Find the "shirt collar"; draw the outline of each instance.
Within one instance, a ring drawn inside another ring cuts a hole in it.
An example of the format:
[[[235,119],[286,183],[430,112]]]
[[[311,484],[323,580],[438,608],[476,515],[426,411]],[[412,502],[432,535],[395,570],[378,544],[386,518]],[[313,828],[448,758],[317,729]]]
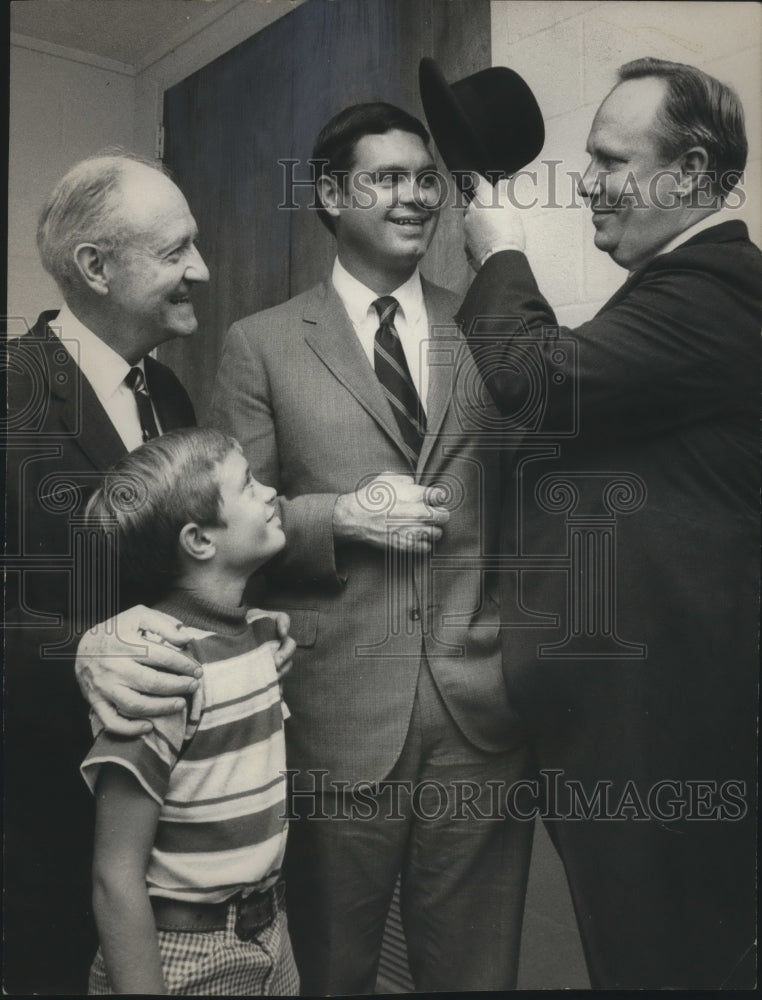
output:
[[[74,341],[75,345],[71,352],[83,374],[101,400],[109,400],[122,384],[131,367],[136,367],[144,370],[143,358],[134,366],[130,366],[127,361],[81,322],[65,304],[56,317],[49,325],[54,332],[65,341]]]
[[[346,309],[352,323],[356,327],[365,322],[372,308],[372,304],[379,296],[348,272],[336,256],[334,263],[332,277],[332,282]],[[400,286],[390,294],[400,303],[400,311],[408,324],[416,324],[422,313],[424,304],[420,272],[417,267],[412,275]]]
[[[731,210],[726,207],[718,210],[705,217],[684,230],[665,244],[650,258],[649,262],[659,256],[670,252],[687,242],[701,232],[720,224],[732,220],[737,217]]]

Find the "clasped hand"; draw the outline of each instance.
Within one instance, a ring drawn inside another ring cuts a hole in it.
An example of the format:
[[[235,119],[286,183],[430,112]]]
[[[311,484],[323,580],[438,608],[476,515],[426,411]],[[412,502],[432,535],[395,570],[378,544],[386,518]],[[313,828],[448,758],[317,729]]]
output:
[[[379,548],[393,547],[403,551],[428,552],[435,541],[442,537],[444,525],[448,522],[450,515],[443,503],[446,491],[439,485],[418,485],[410,474],[382,473],[361,486],[355,493],[339,496],[334,513],[334,532],[336,537],[344,541],[363,542]]]

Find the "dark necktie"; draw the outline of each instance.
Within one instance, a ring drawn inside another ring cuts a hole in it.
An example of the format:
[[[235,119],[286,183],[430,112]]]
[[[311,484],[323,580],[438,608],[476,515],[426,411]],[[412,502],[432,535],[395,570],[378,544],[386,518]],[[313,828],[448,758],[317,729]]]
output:
[[[150,397],[143,372],[139,367],[132,367],[125,379],[125,383],[132,391],[136,401],[141,428],[143,442],[159,436],[159,432],[154,415]]]
[[[416,465],[426,429],[426,418],[412,379],[399,336],[394,326],[394,317],[400,304],[393,296],[384,296],[371,303],[378,314],[380,325],[375,335],[374,354],[374,365],[375,371],[393,411],[412,464]]]

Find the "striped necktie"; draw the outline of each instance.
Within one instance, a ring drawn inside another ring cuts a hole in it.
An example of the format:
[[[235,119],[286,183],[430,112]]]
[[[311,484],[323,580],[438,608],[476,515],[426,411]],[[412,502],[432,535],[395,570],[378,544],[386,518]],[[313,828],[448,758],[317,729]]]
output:
[[[374,365],[375,371],[390,404],[405,444],[405,449],[414,467],[417,463],[426,429],[426,418],[413,382],[398,333],[394,325],[394,317],[400,304],[393,296],[384,296],[371,303],[379,316],[379,327],[375,335],[374,354]]]
[[[144,375],[140,367],[132,367],[125,378],[125,383],[132,391],[136,401],[141,428],[143,443],[160,435],[156,422]]]

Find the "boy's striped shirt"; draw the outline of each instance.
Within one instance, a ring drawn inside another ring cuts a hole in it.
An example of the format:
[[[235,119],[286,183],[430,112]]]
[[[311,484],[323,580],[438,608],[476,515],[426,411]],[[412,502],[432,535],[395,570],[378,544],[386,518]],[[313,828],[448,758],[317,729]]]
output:
[[[154,731],[136,738],[123,738],[100,731],[82,767],[82,774],[93,792],[101,764],[108,762],[127,768],[150,796],[162,806],[147,873],[148,894],[190,901],[221,902],[242,890],[265,889],[278,878],[286,840],[284,712],[273,655],[278,639],[257,645],[256,631],[262,634],[261,619],[228,636],[189,628],[194,637],[186,650],[204,666],[202,682],[183,712],[153,719]]]

